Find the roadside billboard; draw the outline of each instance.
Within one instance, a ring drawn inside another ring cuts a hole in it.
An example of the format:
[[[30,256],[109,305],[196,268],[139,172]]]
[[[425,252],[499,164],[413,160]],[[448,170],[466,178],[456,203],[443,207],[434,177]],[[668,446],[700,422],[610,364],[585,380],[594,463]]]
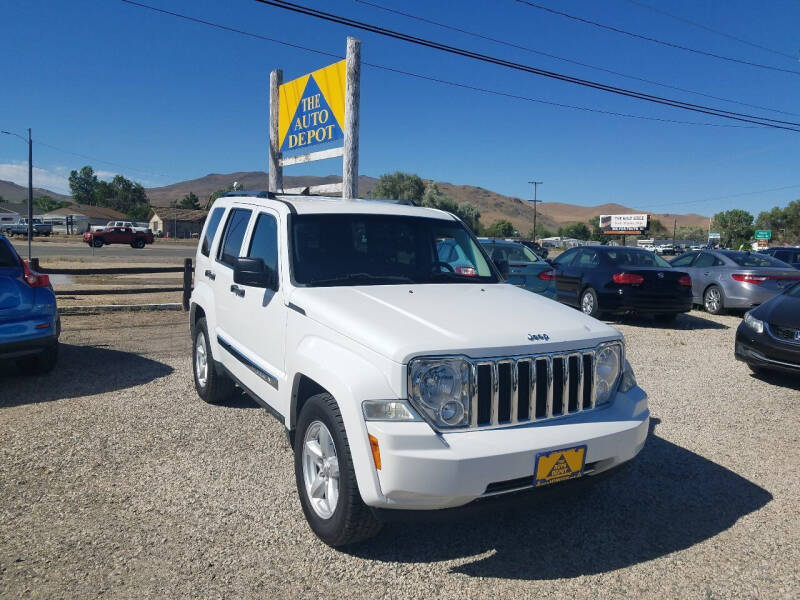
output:
[[[649,228],[649,214],[626,214],[624,215],[600,215],[599,226],[602,233],[609,235],[643,235]]]

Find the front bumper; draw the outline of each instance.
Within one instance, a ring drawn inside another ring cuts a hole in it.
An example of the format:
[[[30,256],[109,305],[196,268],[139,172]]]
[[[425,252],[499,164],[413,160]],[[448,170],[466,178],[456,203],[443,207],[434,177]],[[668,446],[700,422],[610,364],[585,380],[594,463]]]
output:
[[[376,508],[424,510],[457,507],[487,496],[530,488],[533,484],[534,463],[537,453],[586,444],[586,476],[596,475],[632,459],[642,449],[648,432],[649,414],[646,393],[637,387],[626,393],[618,393],[610,406],[559,419],[498,429],[437,434],[424,422],[405,423],[367,422],[367,431],[379,441],[382,467],[378,474],[382,499],[369,503]]]
[[[800,374],[800,344],[794,344],[777,340],[770,335],[766,330],[760,334],[751,329],[742,321],[737,330],[735,348],[735,358],[754,366],[795,374]]]

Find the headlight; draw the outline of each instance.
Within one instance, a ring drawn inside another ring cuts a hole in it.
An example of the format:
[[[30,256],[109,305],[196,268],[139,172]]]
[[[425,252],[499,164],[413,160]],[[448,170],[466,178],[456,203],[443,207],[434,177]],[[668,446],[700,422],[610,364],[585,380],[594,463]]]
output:
[[[438,427],[446,428],[467,426],[470,421],[469,380],[469,363],[461,359],[416,359],[409,364],[409,398],[412,404]]]
[[[637,386],[637,382],[632,368],[627,359],[624,362],[624,366],[622,375],[619,386],[619,391],[625,393]]]
[[[744,321],[746,325],[758,333],[763,333],[764,329],[764,325],[763,321],[756,318],[751,315],[751,312],[748,311],[744,317]]]
[[[414,409],[404,400],[365,400],[362,404],[362,411],[366,421],[418,421],[420,418]]]
[[[621,353],[621,344],[617,343],[612,343],[600,347],[596,354],[596,406],[610,402],[614,392],[620,372],[622,358]]]

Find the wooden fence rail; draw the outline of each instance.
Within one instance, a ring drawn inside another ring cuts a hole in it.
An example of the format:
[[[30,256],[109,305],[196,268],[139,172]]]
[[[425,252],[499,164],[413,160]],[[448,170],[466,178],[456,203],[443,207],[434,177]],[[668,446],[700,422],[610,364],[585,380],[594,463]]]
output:
[[[189,301],[192,289],[193,262],[191,258],[185,258],[183,266],[157,267],[122,267],[100,268],[50,268],[41,266],[38,258],[32,258],[30,266],[33,270],[43,274],[62,275],[130,275],[170,273],[183,273],[182,287],[135,287],[119,289],[98,289],[56,290],[56,296],[99,295],[113,295],[118,294],[122,295],[152,293],[183,292],[182,304],[185,310],[189,310]]]

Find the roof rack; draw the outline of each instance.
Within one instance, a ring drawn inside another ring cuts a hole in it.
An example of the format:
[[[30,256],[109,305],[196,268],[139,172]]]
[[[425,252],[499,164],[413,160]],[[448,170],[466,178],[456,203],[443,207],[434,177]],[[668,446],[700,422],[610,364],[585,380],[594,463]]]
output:
[[[228,192],[223,195],[225,197],[248,196],[253,196],[263,198],[274,198],[275,194],[271,192],[267,191],[256,191],[236,190]]]

